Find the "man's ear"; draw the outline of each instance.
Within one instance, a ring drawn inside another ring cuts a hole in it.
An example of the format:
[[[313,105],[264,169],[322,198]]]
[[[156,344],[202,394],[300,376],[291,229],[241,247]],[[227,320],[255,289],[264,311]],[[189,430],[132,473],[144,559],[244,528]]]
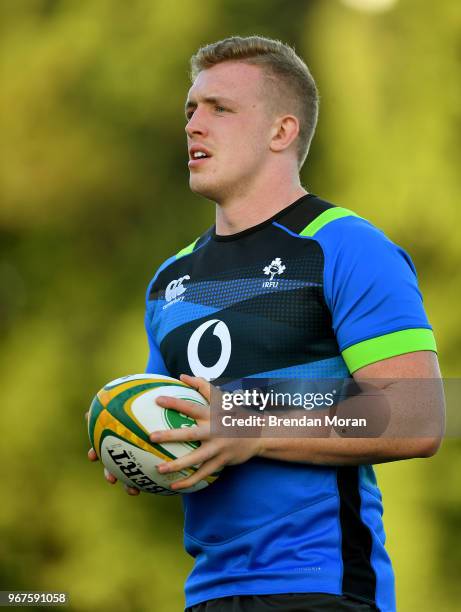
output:
[[[272,137],[270,143],[270,149],[275,152],[279,152],[284,150],[289,147],[299,134],[299,121],[297,117],[293,115],[285,115],[276,119],[272,128]]]

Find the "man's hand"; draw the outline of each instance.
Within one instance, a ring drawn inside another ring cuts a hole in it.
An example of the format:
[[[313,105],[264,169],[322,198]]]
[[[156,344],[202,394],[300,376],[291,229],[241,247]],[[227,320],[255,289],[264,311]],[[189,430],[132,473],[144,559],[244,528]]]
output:
[[[183,457],[160,464],[157,469],[162,474],[180,471],[185,468],[200,464],[199,468],[194,474],[171,485],[172,490],[178,491],[192,486],[204,478],[218,471],[226,465],[234,465],[242,463],[259,454],[260,450],[260,438],[216,438],[211,435],[210,426],[210,408],[198,404],[193,402],[165,396],[159,396],[156,401],[159,405],[165,408],[176,410],[192,418],[197,422],[197,426],[154,432],[150,435],[150,440],[155,443],[197,441],[201,442],[200,447],[192,451]],[[205,399],[210,403],[211,399],[211,384],[204,379],[183,374],[180,377],[181,381],[198,390]]]
[[[113,485],[117,482],[117,478],[112,474],[104,466],[104,476],[107,482]],[[89,460],[96,463],[99,459],[94,448],[90,448],[87,455]],[[124,487],[128,494],[134,496],[139,495],[140,491],[138,488],[130,487],[125,484]],[[88,412],[85,412],[85,418],[88,422]]]

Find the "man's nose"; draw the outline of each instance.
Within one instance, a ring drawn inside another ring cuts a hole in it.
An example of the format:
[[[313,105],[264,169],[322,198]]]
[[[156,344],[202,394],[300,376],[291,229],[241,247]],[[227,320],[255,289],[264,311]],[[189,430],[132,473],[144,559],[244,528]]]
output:
[[[198,109],[196,109],[191,117],[185,127],[186,134],[190,138],[194,135],[206,135],[207,131],[204,114]]]

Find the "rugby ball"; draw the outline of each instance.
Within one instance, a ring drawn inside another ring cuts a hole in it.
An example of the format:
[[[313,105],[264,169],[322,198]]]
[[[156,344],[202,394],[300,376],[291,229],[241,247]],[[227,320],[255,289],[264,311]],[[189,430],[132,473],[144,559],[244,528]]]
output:
[[[184,442],[152,443],[148,435],[154,431],[196,426],[195,420],[172,409],[166,409],[155,403],[158,396],[171,396],[208,406],[207,401],[199,392],[177,379],[155,374],[136,374],[119,378],[106,384],[96,395],[91,404],[88,417],[88,432],[91,443],[99,458],[107,469],[120,480],[130,486],[146,492],[162,495],[174,495],[179,492],[171,490],[171,484],[188,476],[195,472],[199,466],[194,466],[171,474],[159,474],[156,469],[157,465],[183,456],[200,446],[200,442]],[[182,489],[180,493],[191,493],[205,488],[215,480],[218,474],[213,474],[187,489]]]

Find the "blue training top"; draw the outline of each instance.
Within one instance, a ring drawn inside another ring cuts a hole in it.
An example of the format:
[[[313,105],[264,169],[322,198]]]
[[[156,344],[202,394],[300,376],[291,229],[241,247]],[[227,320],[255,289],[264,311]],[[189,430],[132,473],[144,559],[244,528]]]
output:
[[[146,293],[146,326],[150,349],[147,371],[177,377],[182,373],[201,376],[219,385],[221,380],[234,381],[228,388],[235,388],[241,378],[300,379],[344,378],[368,364],[408,352],[435,349],[434,338],[422,305],[414,268],[409,256],[367,221],[310,193],[259,225],[230,236],[217,236],[214,227],[159,268]],[[185,514],[185,548],[196,560],[186,584],[187,607],[209,599],[233,595],[311,592],[346,594],[376,605],[382,612],[395,611],[394,578],[391,563],[384,546],[381,497],[371,465],[339,467],[254,458],[238,466],[227,466],[214,484],[199,492],[183,495]]]

